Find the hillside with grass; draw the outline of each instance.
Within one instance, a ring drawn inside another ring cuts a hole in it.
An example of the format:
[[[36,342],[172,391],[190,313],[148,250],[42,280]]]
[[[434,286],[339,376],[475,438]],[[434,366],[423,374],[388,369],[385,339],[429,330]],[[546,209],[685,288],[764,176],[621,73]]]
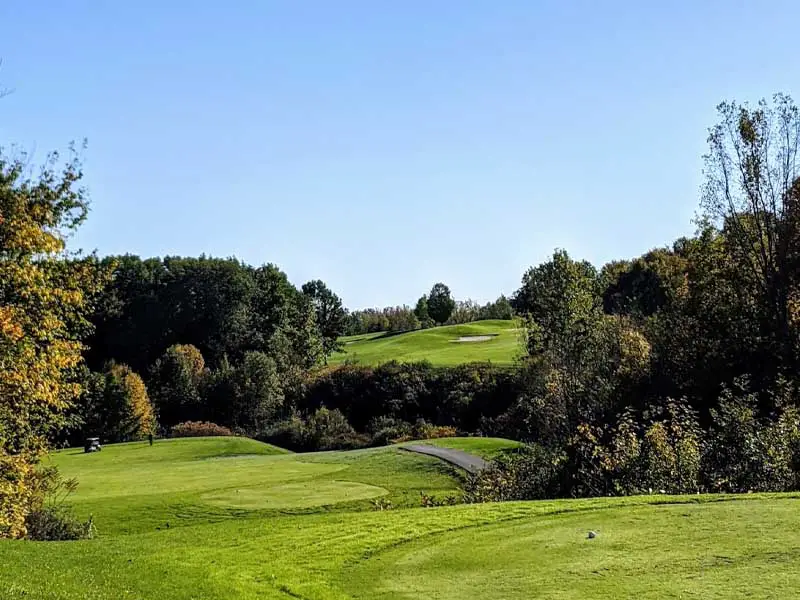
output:
[[[435,365],[447,366],[473,362],[490,362],[500,365],[512,365],[522,350],[521,331],[518,322],[510,320],[485,320],[465,324],[436,327],[428,329],[397,333],[392,332],[372,333],[340,338],[344,348],[330,357],[329,364],[339,364],[347,362],[369,365],[375,365],[391,361],[406,362],[427,361]]]
[[[459,494],[462,474],[441,460],[391,447],[364,450],[297,454],[244,438],[203,438],[111,445],[94,454],[65,449],[50,458],[67,476],[79,478],[80,486],[70,501],[80,515],[94,514],[97,530],[96,539],[61,543],[0,540],[0,597],[7,599],[68,600],[169,599],[235,600],[300,598],[314,600],[434,598],[439,600],[561,598],[565,599],[668,598],[792,598],[800,583],[800,571],[790,567],[800,559],[800,550],[794,534],[800,524],[798,497],[786,494],[734,496],[663,496],[475,504],[422,508],[420,492],[440,497]],[[454,439],[423,442],[494,456],[517,445],[505,439]]]

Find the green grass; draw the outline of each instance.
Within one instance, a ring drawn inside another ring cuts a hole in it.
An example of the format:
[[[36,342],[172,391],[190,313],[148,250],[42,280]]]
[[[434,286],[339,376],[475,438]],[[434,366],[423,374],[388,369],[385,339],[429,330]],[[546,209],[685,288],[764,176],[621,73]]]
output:
[[[310,509],[345,510],[369,508],[369,500],[382,495],[398,506],[416,506],[421,489],[436,493],[450,493],[459,488],[452,469],[438,460],[389,448],[379,448],[348,452],[296,454],[246,438],[215,438],[160,439],[151,447],[145,442],[105,446],[101,452],[91,454],[75,449],[55,453],[50,460],[67,477],[77,477],[80,485],[73,498],[81,516],[93,515],[102,534],[134,533],[163,528],[248,517],[263,517],[285,512],[306,512]]]
[[[426,360],[436,365],[454,365],[472,362],[490,362],[502,365],[512,364],[520,354],[521,345],[519,324],[515,321],[487,320],[460,325],[445,326],[399,334],[367,334],[342,338],[345,345],[343,351],[335,354],[328,360],[330,364],[340,364],[348,360],[364,364],[375,365],[389,361],[410,362]],[[457,342],[462,336],[491,336],[490,340],[475,342]]]
[[[66,473],[83,481],[74,501],[79,512],[105,507],[97,516],[100,535],[94,540],[60,543],[0,542],[0,598],[27,600],[145,600],[282,599],[331,600],[360,599],[405,600],[420,598],[506,600],[539,598],[572,599],[793,599],[800,584],[799,499],[793,495],[649,497],[471,505],[427,509],[414,507],[420,489],[449,494],[459,484],[454,471],[436,459],[391,448],[295,455],[247,440],[218,438],[109,446],[96,456],[62,452],[52,458]],[[435,442],[491,454],[509,446],[500,439],[436,440]],[[377,488],[398,507],[387,511],[373,511],[364,487]],[[588,529],[600,532],[596,540],[585,539]]]
[[[488,460],[492,459],[515,448],[522,447],[522,443],[500,438],[476,437],[458,437],[456,438],[444,438],[420,441],[411,443],[427,444],[445,448],[460,450],[476,455]]]

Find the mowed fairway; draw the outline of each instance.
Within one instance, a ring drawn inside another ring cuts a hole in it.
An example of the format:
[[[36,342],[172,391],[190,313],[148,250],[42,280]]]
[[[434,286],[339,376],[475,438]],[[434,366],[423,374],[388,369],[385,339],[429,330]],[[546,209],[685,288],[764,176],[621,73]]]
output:
[[[521,346],[519,324],[514,321],[487,320],[460,325],[446,326],[397,334],[368,334],[342,338],[344,349],[330,358],[329,364],[339,364],[349,360],[362,364],[375,365],[391,361],[405,362],[426,361],[436,365],[454,365],[472,362],[490,362],[502,365],[512,364],[520,354]],[[459,341],[460,338],[488,337],[479,341]]]
[[[100,533],[95,540],[62,543],[0,542],[0,598],[50,600],[189,599],[462,599],[507,600],[541,598],[571,599],[664,598],[700,599],[795,598],[800,585],[800,501],[793,495],[653,497],[468,505],[434,508],[417,508],[420,489],[440,495],[457,492],[458,473],[436,459],[391,448],[296,455],[245,439],[217,438],[110,446],[94,456],[66,450],[53,458],[67,476],[78,476],[83,483],[74,500],[78,513],[94,512]],[[491,454],[507,445],[502,440],[448,441],[451,446]],[[394,510],[375,511],[370,501],[378,497],[393,501]],[[587,530],[598,531],[598,538],[587,540]]]

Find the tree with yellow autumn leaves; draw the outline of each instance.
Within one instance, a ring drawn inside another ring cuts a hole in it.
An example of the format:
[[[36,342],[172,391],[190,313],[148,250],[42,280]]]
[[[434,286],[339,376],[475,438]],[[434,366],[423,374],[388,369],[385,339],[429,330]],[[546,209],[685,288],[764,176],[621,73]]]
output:
[[[48,447],[48,441],[66,425],[69,410],[82,391],[78,375],[82,360],[82,340],[91,328],[87,318],[91,297],[102,286],[102,278],[92,257],[80,258],[67,255],[66,244],[69,235],[86,217],[88,206],[85,191],[80,187],[81,169],[73,151],[73,158],[63,164],[56,153],[50,156],[38,175],[31,175],[26,155],[11,158],[0,154],[0,537],[21,537],[26,534],[25,519],[41,486],[37,485],[37,462]]]

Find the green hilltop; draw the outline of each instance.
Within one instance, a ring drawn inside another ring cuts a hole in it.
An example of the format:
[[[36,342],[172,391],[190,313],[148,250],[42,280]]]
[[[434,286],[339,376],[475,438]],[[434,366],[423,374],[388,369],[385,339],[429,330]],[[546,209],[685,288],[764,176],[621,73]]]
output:
[[[522,329],[518,321],[504,320],[486,320],[400,333],[387,332],[365,334],[340,338],[344,348],[329,359],[329,364],[341,364],[348,361],[360,364],[375,365],[391,361],[406,362],[427,361],[435,365],[448,366],[472,362],[490,362],[500,365],[512,365],[521,352],[521,339]]]

